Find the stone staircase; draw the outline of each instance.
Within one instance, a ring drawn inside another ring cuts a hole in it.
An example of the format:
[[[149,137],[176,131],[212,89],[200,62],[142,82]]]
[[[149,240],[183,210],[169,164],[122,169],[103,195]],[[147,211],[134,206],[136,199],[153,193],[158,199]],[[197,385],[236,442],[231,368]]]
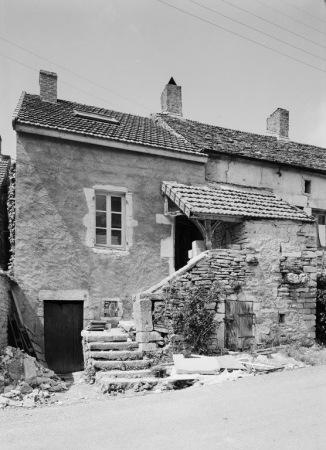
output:
[[[109,331],[82,331],[84,350],[85,368],[88,373],[92,373],[95,381],[101,388],[102,392],[106,393],[115,392],[122,392],[128,389],[141,390],[147,389],[149,390],[156,386],[160,379],[151,376],[150,368],[153,362],[151,359],[146,358],[144,352],[139,350],[139,344],[131,340],[129,334],[118,328],[114,328]]]

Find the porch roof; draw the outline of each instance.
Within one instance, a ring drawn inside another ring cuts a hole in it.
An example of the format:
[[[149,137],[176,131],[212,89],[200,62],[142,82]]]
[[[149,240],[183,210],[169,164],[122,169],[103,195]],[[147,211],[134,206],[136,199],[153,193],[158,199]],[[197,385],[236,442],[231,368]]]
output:
[[[182,212],[190,218],[206,219],[231,221],[235,220],[237,221],[252,218],[290,220],[297,220],[307,222],[313,222],[315,219],[296,207],[275,196],[273,193],[267,193],[248,191],[224,187],[194,186],[182,184],[172,181],[162,181],[162,193],[168,197]]]

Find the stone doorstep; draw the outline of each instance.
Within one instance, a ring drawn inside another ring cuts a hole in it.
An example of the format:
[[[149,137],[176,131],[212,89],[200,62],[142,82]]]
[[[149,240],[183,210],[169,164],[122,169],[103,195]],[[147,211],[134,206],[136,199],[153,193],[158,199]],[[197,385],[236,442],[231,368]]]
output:
[[[119,361],[132,360],[142,360],[143,356],[143,352],[141,351],[114,351],[110,350],[108,351],[91,351],[90,353],[90,357],[94,359],[102,359]]]
[[[130,370],[126,371],[116,370],[112,370],[108,372],[96,372],[95,378],[96,382],[97,382],[103,378],[137,378],[150,377],[151,373],[151,370],[147,369],[141,369],[137,370]]]
[[[102,370],[125,370],[123,371],[142,369],[147,369],[151,366],[152,360],[139,360],[117,361],[103,361],[93,360],[92,364],[95,369]]]
[[[162,379],[153,377],[146,377],[142,378],[102,378],[98,383],[101,387],[104,390],[109,387],[114,385],[127,389],[133,387],[133,385],[137,385],[140,383],[149,383],[151,384],[151,388],[158,384]]]
[[[128,338],[130,338],[128,334],[113,334],[106,332],[89,332],[89,334],[82,334],[85,338],[86,342],[127,342]]]
[[[137,342],[91,342],[88,344],[89,350],[118,350],[116,351],[123,350],[127,350],[138,349],[139,346]]]

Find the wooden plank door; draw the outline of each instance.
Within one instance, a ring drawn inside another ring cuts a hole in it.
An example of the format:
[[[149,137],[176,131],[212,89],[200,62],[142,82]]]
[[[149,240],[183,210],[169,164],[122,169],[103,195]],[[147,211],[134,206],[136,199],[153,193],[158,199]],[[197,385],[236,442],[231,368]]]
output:
[[[225,304],[225,347],[231,350],[236,350],[238,347],[238,329],[236,321],[236,307],[237,301],[226,301]]]
[[[249,302],[239,301],[237,304],[237,322],[239,331],[238,334],[238,338],[250,338],[254,337],[253,328],[253,303]]]
[[[81,333],[83,326],[83,301],[44,301],[44,328],[45,354],[46,362],[51,369],[60,374],[69,373],[82,370],[83,362],[82,342]]]
[[[232,350],[236,350],[242,347],[242,339],[254,337],[253,326],[253,302],[237,301],[226,301],[225,306],[225,347]]]

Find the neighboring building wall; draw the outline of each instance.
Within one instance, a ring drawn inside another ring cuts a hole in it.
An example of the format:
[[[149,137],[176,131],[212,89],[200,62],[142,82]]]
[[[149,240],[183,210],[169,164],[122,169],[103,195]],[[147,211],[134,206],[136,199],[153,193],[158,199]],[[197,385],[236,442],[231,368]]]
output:
[[[11,301],[9,295],[9,291],[10,285],[7,276],[3,274],[0,274],[0,351],[4,347],[8,345],[8,317],[10,313],[11,305]]]
[[[137,340],[144,344],[162,340],[162,336],[170,335],[179,331],[173,329],[173,317],[187,301],[187,294],[197,285],[209,290],[215,282],[219,289],[215,302],[209,303],[208,308],[216,312],[215,319],[218,325],[211,348],[212,352],[224,346],[225,318],[225,301],[251,302],[254,315],[254,333],[256,342],[262,344],[274,344],[282,342],[297,341],[310,344],[315,337],[316,289],[317,270],[321,262],[322,252],[316,251],[316,232],[315,225],[289,221],[249,221],[241,224],[242,244],[238,244],[242,250],[228,249],[215,249],[203,255],[193,267],[189,264],[189,268],[181,269],[173,278],[152,290],[152,292],[139,294],[134,297],[134,309],[136,317]],[[161,333],[163,325],[168,330]],[[173,294],[169,294],[173,285]],[[150,317],[153,311],[154,320]]]
[[[207,167],[207,177],[208,181],[236,184],[249,187],[264,188],[268,188],[272,189],[276,195],[293,205],[305,208],[306,212],[311,213],[311,208],[326,210],[326,196],[324,195],[326,180],[326,175],[319,174],[294,168],[290,168],[277,164],[268,163],[264,161],[251,161],[234,157],[226,157],[222,156],[218,158],[214,157],[210,157]],[[305,180],[311,180],[311,193],[305,193]]]
[[[17,144],[16,205],[16,226],[14,276],[20,288],[17,294],[24,321],[42,345],[43,333],[43,300],[84,300],[84,317],[86,321],[103,316],[104,301],[118,297],[123,301],[124,319],[131,316],[131,294],[149,287],[170,273],[173,254],[173,243],[172,222],[163,216],[164,208],[161,193],[161,180],[174,179],[186,183],[205,183],[205,164],[180,159],[94,146],[19,133]],[[127,247],[125,251],[94,248],[95,217],[94,194],[96,189],[111,191],[114,187],[126,193],[127,209]]]

